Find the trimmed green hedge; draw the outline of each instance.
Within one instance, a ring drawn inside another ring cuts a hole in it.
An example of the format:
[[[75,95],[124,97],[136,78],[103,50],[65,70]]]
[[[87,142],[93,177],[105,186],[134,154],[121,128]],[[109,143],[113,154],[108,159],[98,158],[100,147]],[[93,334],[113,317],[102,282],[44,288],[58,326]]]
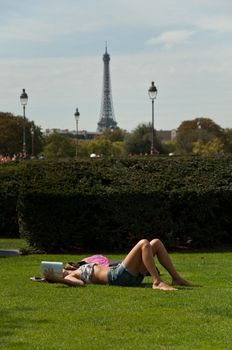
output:
[[[13,163],[9,164],[2,164],[0,167],[0,237],[19,237],[19,232],[17,215],[16,208],[18,196],[18,187],[20,179],[20,175],[21,171],[19,166]]]
[[[191,239],[193,247],[232,243],[231,229],[232,225],[232,157],[210,158],[152,158],[148,157],[137,159],[95,159],[83,161],[55,162],[26,162],[20,186],[18,205],[18,212],[20,231],[29,242],[31,246],[50,252],[66,250],[74,248],[86,249],[95,251],[127,249],[139,239],[143,237],[150,238],[159,237],[170,247],[174,247]]]

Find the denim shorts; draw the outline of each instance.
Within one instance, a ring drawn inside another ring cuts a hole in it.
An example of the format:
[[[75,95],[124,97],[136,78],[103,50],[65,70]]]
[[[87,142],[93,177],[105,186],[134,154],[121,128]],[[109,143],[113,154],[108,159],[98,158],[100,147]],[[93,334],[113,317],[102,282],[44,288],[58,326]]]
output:
[[[122,263],[112,268],[108,271],[108,281],[109,285],[129,286],[139,286],[144,278],[144,275],[142,274],[134,275],[127,270],[123,263]]]

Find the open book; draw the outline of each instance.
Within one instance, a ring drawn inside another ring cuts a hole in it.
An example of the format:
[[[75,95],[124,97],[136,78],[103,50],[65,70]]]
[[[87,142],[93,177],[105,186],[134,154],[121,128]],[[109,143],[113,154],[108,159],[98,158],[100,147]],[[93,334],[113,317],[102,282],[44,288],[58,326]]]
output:
[[[41,261],[41,269],[43,276],[44,274],[44,272],[52,270],[53,272],[54,277],[58,277],[59,278],[63,277],[63,262],[59,262],[45,261]]]

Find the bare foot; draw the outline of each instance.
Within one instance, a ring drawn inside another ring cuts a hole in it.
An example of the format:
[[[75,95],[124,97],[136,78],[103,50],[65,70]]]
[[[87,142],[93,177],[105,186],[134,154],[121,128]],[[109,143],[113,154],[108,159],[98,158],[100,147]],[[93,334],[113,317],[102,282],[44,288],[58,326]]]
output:
[[[173,291],[177,290],[177,289],[169,285],[162,281],[158,282],[153,283],[153,284],[152,288],[155,289],[157,289],[167,291]]]
[[[176,285],[183,286],[191,287],[195,286],[186,280],[180,277],[181,278],[175,279],[172,280],[172,285]]]

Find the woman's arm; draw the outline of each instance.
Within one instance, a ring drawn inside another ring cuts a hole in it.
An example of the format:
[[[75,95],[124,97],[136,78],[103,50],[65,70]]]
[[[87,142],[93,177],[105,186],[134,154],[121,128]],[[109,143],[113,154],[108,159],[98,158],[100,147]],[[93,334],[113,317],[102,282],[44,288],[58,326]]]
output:
[[[62,283],[72,286],[83,286],[81,287],[85,286],[85,283],[81,280],[71,275],[68,275],[62,279],[63,280],[59,282]]]
[[[64,277],[55,277],[53,272],[54,271],[49,269],[43,273],[46,279],[47,280],[52,282],[65,284],[71,286],[83,286],[86,284],[81,280],[77,278],[77,277],[70,274],[66,275],[64,273]]]

